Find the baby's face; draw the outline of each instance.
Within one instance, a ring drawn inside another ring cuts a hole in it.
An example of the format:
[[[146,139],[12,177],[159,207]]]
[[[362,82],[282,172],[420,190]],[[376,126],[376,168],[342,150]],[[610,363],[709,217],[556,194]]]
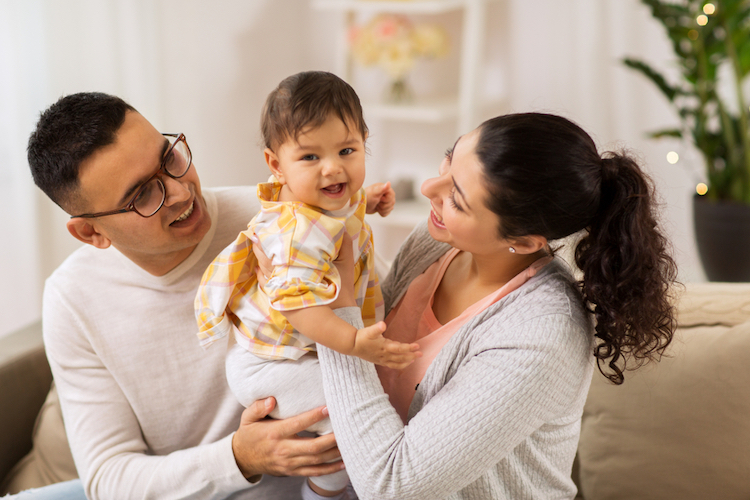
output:
[[[299,201],[329,211],[338,210],[344,207],[352,196],[362,187],[365,177],[365,141],[355,126],[348,127],[336,116],[330,116],[321,126],[305,130],[298,136],[297,141],[289,139],[277,149],[276,162],[269,160],[269,166],[280,183],[284,185],[281,201]]]

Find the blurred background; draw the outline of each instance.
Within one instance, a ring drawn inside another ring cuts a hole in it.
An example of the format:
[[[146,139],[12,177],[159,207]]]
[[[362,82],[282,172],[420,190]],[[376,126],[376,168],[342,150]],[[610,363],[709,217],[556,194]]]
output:
[[[415,57],[404,79],[413,99],[389,105],[387,96],[395,77],[383,66],[363,66],[349,56],[349,40],[378,15],[379,7],[352,7],[346,0],[0,0],[0,235],[0,309],[0,336],[40,318],[43,281],[79,244],[65,230],[66,215],[34,187],[26,160],[25,145],[40,113],[63,95],[83,91],[101,91],[121,96],[163,132],[185,132],[204,187],[258,183],[269,176],[260,148],[259,117],[266,95],[285,77],[303,70],[328,70],[347,78],[365,103],[365,118],[370,128],[367,182],[396,181],[408,198],[410,182],[418,199],[420,182],[435,174],[444,153],[458,137],[493,115],[510,112],[540,111],[561,114],[578,123],[593,136],[601,151],[627,149],[637,156],[656,181],[662,204],[662,222],[672,241],[682,281],[705,281],[693,239],[691,198],[702,171],[699,155],[677,139],[648,140],[647,131],[678,125],[676,115],[648,81],[622,65],[624,56],[633,56],[670,70],[671,49],[662,28],[638,0],[488,0],[477,24],[469,7],[475,0],[405,0],[392,3],[395,10],[407,10],[409,24],[437,27],[446,44],[433,58]],[[392,220],[374,220],[377,246],[389,259],[415,220],[424,216],[422,202],[404,200]],[[669,152],[679,153],[676,164],[666,160]],[[361,4],[378,4],[378,0],[361,0]]]

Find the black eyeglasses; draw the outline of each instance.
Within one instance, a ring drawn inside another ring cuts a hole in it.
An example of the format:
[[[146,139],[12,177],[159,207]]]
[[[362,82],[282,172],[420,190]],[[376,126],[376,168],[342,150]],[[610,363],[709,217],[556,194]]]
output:
[[[140,187],[125,208],[110,211],[70,216],[73,218],[93,218],[133,211],[145,218],[151,217],[159,211],[166,199],[166,188],[160,177],[162,173],[176,179],[183,177],[188,171],[192,163],[192,155],[184,134],[170,134],[164,133],[163,135],[170,141],[170,145],[162,160],[159,170]]]

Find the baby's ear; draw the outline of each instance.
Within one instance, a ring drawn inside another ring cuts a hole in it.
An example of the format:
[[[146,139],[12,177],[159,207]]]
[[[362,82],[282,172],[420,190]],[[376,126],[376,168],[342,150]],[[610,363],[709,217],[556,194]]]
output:
[[[278,181],[282,185],[286,183],[282,170],[280,168],[280,162],[278,156],[269,148],[264,149],[264,157],[267,164],[271,172]]]

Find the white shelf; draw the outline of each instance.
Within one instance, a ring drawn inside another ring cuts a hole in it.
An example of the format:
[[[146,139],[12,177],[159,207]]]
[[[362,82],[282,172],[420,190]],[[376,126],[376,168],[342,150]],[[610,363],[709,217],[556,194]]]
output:
[[[312,0],[313,7],[320,10],[340,10],[372,14],[385,12],[399,14],[427,14],[431,15],[444,13],[462,8],[471,0]]]
[[[442,98],[440,99],[416,100],[412,102],[400,104],[389,104],[365,101],[362,103],[365,115],[367,119],[372,118],[396,120],[429,123],[439,123],[448,120],[457,118],[459,108],[457,98]]]
[[[388,13],[410,15],[433,15],[450,14],[451,19],[460,19],[461,34],[456,46],[459,53],[457,70],[458,84],[455,94],[432,99],[420,99],[418,95],[413,102],[401,104],[387,104],[382,102],[362,100],[366,120],[382,119],[419,125],[456,122],[456,136],[467,132],[477,125],[476,120],[479,109],[492,104],[479,97],[480,70],[483,63],[483,46],[488,22],[487,5],[498,0],[310,0],[314,9],[332,11],[339,14],[338,19],[339,26],[335,34],[338,39],[336,46],[336,73],[352,84],[354,65],[347,38],[350,29],[367,16]],[[377,234],[376,243],[391,259],[398,249],[398,245],[413,227],[427,219],[430,212],[429,202],[421,196],[414,200],[397,202],[393,212],[384,218],[371,214],[367,219]]]

